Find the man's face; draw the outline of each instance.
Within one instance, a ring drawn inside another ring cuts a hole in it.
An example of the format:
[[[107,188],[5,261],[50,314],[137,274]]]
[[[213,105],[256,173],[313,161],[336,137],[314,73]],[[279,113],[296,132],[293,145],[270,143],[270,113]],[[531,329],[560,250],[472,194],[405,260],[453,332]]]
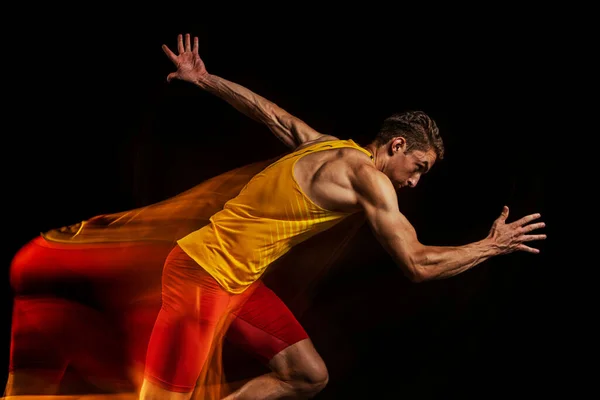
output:
[[[388,176],[397,190],[404,187],[415,187],[419,181],[422,175],[428,172],[436,161],[436,154],[432,148],[427,151],[413,150],[406,154],[401,148],[398,150],[393,150],[393,154],[387,167],[386,175]]]

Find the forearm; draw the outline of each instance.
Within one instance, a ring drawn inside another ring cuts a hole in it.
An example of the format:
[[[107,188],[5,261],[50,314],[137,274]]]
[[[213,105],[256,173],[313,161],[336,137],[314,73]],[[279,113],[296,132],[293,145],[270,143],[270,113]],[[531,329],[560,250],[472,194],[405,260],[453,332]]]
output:
[[[423,281],[448,278],[459,274],[468,270],[490,258],[500,254],[499,249],[493,245],[491,241],[485,239],[480,241],[462,246],[423,246],[417,253],[414,258],[413,267],[415,271],[416,280]]]
[[[292,147],[298,143],[292,143],[290,135],[294,117],[274,103],[246,88],[238,84],[212,74],[208,74],[200,80],[194,82],[197,86],[222,99],[239,111],[254,120],[266,124],[278,138],[288,145]]]
[[[271,118],[275,104],[246,88],[240,85],[215,75],[208,74],[202,79],[195,82],[196,85],[222,99],[247,116],[260,122],[264,122]]]

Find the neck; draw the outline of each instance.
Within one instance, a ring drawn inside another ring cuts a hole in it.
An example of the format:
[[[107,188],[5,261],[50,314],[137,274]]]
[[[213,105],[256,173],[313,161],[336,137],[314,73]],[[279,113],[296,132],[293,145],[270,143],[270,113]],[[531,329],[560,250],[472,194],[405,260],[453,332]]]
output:
[[[377,165],[377,146],[373,143],[371,143],[363,147],[371,153],[371,157],[376,167]]]

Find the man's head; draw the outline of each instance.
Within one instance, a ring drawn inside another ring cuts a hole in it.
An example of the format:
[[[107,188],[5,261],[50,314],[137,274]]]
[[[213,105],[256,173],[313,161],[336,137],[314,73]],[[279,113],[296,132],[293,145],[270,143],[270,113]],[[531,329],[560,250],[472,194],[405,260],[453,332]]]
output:
[[[376,164],[379,169],[388,176],[396,188],[416,186],[421,176],[429,170],[437,160],[443,159],[444,153],[444,145],[436,123],[428,115],[421,111],[409,111],[395,114],[385,119],[372,144],[376,151]]]

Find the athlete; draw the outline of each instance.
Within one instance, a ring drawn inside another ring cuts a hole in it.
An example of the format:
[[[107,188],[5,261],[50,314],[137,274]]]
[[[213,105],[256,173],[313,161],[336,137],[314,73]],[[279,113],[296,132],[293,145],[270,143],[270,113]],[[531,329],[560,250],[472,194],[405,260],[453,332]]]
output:
[[[342,139],[318,132],[278,106],[244,87],[209,73],[198,52],[198,37],[178,35],[177,54],[164,44],[162,49],[177,68],[166,80],[178,79],[190,83],[219,97],[246,115],[266,125],[292,151],[255,175],[235,198],[228,201],[222,210],[213,215],[207,225],[180,238],[164,264],[162,287],[162,304],[148,346],[145,375],[140,395],[142,399],[190,399],[200,375],[219,343],[220,332],[229,328],[236,319],[237,334],[248,350],[264,355],[272,372],[255,378],[227,395],[224,399],[251,399],[310,398],[320,392],[328,382],[327,368],[304,330],[282,302],[272,291],[262,289],[261,278],[270,265],[296,245],[332,227],[351,215],[362,212],[379,241],[411,282],[448,278],[468,270],[492,257],[518,251],[538,253],[528,242],[545,239],[546,235],[533,232],[545,226],[537,212],[507,224],[509,209],[505,206],[484,239],[461,246],[431,246],[420,243],[413,227],[399,209],[397,195],[398,189],[415,187],[420,180],[444,154],[444,146],[435,122],[422,111],[411,111],[395,114],[386,119],[373,141],[363,147],[350,139]],[[247,322],[242,330],[239,318]]]

